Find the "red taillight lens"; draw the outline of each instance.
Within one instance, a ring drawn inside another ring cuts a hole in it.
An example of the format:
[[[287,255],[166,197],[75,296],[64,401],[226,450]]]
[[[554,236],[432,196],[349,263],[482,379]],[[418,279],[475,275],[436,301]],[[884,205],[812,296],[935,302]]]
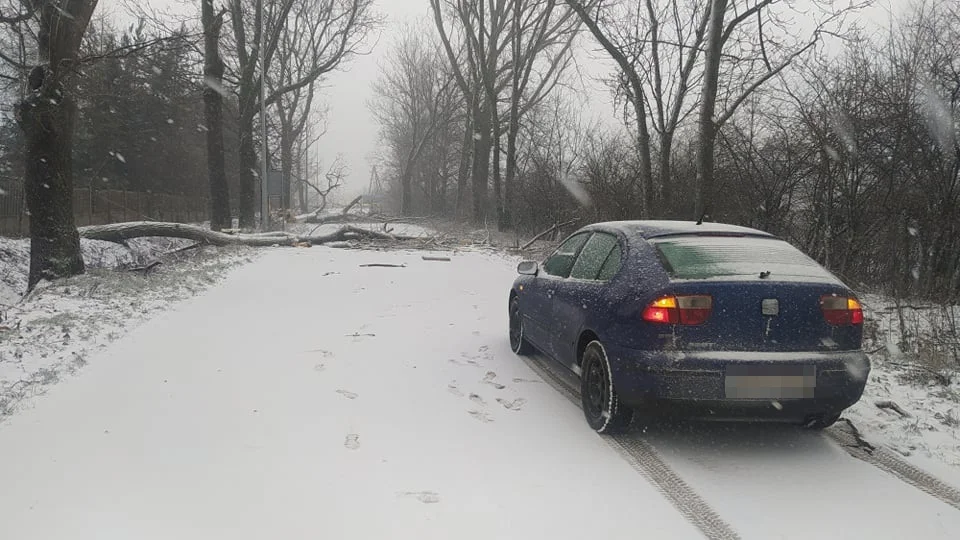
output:
[[[840,326],[861,325],[864,321],[864,317],[861,305],[857,299],[851,297],[833,296],[823,296],[821,299],[821,309],[827,323],[834,326]]]
[[[709,318],[712,311],[712,297],[705,295],[693,295],[689,296],[669,296],[660,298],[650,303],[644,310],[642,315],[643,321],[659,324],[699,325],[705,323]]]
[[[643,320],[654,323],[665,324],[677,324],[679,321],[679,314],[677,308],[677,303],[675,297],[664,297],[651,302],[645,309],[642,315]]]

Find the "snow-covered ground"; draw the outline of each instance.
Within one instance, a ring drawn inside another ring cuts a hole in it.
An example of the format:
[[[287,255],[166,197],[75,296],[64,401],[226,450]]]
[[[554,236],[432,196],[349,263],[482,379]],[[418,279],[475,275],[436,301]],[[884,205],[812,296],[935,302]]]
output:
[[[191,244],[187,241],[156,238],[130,240],[127,247],[113,243],[82,240],[82,249],[88,269],[86,274],[54,283],[41,283],[25,299],[21,296],[26,287],[29,262],[29,241],[0,238],[0,420],[12,413],[25,399],[42,392],[65,376],[74,373],[108,345],[151,316],[219,281],[228,269],[251,259],[256,252],[250,249],[205,247],[176,254],[170,253]],[[160,259],[163,263],[148,273],[124,271]]]
[[[315,249],[269,249],[258,261],[232,271],[224,283],[155,317],[91,359],[80,375],[57,385],[0,425],[0,538],[577,538],[699,538],[700,532],[604,438],[589,431],[579,410],[509,351],[506,336],[506,294],[517,261],[488,252],[445,252],[451,262],[424,261],[425,252]],[[873,466],[854,458],[824,434],[774,426],[689,426],[679,429],[654,428],[631,436],[647,441],[670,468],[743,538],[952,538],[960,528],[960,511]],[[943,480],[960,486],[960,471],[945,466],[936,472]]]
[[[862,400],[845,413],[871,441],[883,444],[920,466],[936,467],[938,462],[960,470],[960,366],[953,364],[953,358],[948,358],[939,366],[929,358],[931,351],[923,350],[920,358],[911,357],[900,349],[901,335],[899,318],[890,299],[875,295],[864,295],[863,300],[867,318],[869,336],[863,347],[871,353],[873,368]],[[940,323],[936,308],[923,309],[905,309],[905,324],[914,337],[929,337],[930,331]],[[892,402],[901,407],[909,416],[903,416],[891,409],[877,407],[877,402]]]

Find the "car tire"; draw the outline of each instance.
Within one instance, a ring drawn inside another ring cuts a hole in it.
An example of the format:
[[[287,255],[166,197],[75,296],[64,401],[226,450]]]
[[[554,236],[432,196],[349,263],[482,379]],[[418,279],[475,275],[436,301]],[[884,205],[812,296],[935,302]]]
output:
[[[519,307],[519,300],[515,295],[510,299],[509,308],[509,336],[511,349],[516,355],[525,356],[532,354],[534,350],[533,346],[528,342],[524,336],[524,327],[522,318]]]
[[[822,430],[828,428],[836,423],[840,419],[841,415],[840,413],[823,413],[825,414],[815,416],[807,419],[803,426],[808,429],[815,430]]]
[[[589,426],[598,433],[605,434],[612,434],[624,431],[631,423],[634,413],[633,409],[625,405],[621,402],[613,385],[610,366],[605,350],[599,341],[592,341],[586,346],[581,359],[581,398],[584,415]]]

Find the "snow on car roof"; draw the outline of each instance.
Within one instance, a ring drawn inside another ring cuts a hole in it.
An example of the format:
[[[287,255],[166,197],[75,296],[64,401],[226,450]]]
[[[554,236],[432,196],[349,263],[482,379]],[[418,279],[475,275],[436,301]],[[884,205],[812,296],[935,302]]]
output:
[[[585,230],[594,229],[605,229],[618,231],[628,236],[640,235],[644,238],[651,238],[672,235],[697,234],[724,234],[754,236],[773,237],[771,234],[751,228],[733,225],[705,222],[701,224],[691,221],[663,220],[637,220],[633,221],[619,221],[596,223],[584,228]]]

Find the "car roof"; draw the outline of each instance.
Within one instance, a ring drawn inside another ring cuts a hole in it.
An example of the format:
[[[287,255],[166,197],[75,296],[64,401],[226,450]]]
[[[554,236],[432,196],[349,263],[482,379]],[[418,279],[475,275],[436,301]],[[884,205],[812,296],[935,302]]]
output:
[[[705,222],[701,224],[691,221],[655,220],[637,220],[635,221],[616,221],[596,223],[585,227],[581,230],[603,230],[619,232],[628,237],[634,237],[639,236],[645,239],[667,236],[682,235],[731,235],[775,238],[775,236],[765,232],[750,228],[734,225]]]

